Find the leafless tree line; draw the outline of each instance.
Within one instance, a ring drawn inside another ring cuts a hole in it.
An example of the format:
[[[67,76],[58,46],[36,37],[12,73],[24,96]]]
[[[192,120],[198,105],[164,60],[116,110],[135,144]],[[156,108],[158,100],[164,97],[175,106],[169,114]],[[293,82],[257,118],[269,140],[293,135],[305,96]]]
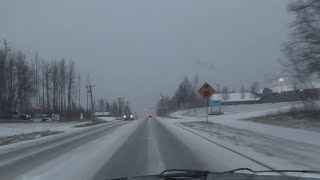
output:
[[[305,85],[309,83],[310,79],[314,78],[318,79],[320,76],[320,0],[301,0],[290,3],[288,7],[288,11],[294,15],[295,17],[291,27],[292,29],[291,38],[285,45],[284,51],[286,54],[288,60],[284,64],[290,75],[295,79],[297,84],[301,85]],[[310,96],[304,96],[305,104],[305,108],[306,112],[310,112],[315,115],[319,117],[320,115],[319,106],[313,101],[311,101]],[[315,98],[319,98],[319,91],[317,96],[311,95]]]
[[[295,19],[291,27],[292,29],[291,38],[285,45],[284,53],[286,53],[288,61],[284,63],[285,67],[294,78],[302,84],[311,77],[320,77],[320,0],[299,0],[301,1],[296,1],[290,4],[288,7],[289,12],[295,16]]]
[[[59,113],[63,114],[69,112],[79,111],[81,109],[80,102],[81,78],[79,73],[77,75],[75,63],[72,59],[68,61],[63,58],[59,59],[60,60],[54,59],[49,61],[41,58],[40,59],[36,53],[33,58],[28,58],[24,52],[20,50],[16,50],[8,45],[7,41],[4,41],[0,49],[0,111],[7,113],[18,111],[31,111],[34,105],[39,105],[44,113]]]

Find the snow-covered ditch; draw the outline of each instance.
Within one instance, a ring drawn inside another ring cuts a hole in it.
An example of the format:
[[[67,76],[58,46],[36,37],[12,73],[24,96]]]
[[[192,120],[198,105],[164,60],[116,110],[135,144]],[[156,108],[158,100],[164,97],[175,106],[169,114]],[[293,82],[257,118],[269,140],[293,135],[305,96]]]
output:
[[[48,136],[59,134],[59,133],[70,132],[76,131],[82,129],[87,128],[86,126],[82,127],[81,126],[89,122],[47,122],[45,123],[0,123],[0,146],[24,141],[28,141],[41,138]],[[80,129],[79,126],[81,127]]]
[[[320,146],[316,145],[282,138],[251,131],[231,127],[214,123],[198,122],[189,122],[185,123],[180,123],[179,125],[194,131],[203,136],[213,140],[213,141],[228,147],[266,164],[276,169],[301,169],[318,170],[320,162]]]
[[[304,169],[319,170],[320,158],[320,133],[296,128],[291,128],[264,124],[242,120],[248,118],[261,116],[272,113],[288,111],[292,105],[285,103],[280,104],[248,105],[230,106],[226,114],[217,116],[209,116],[209,124],[205,123],[205,119],[203,116],[197,117],[190,117],[190,113],[186,111],[179,111],[170,115],[180,119],[168,119],[162,118],[161,122],[175,131],[187,131],[181,128],[182,127],[187,129],[215,142],[254,159],[276,169]],[[210,149],[203,147],[203,153],[216,150]],[[186,143],[192,144],[193,142],[186,141]],[[223,152],[221,155],[224,156]],[[250,106],[252,107],[250,111]]]
[[[35,132],[50,131],[61,131],[65,132],[68,131],[74,131],[78,129],[73,126],[85,123],[83,122],[79,123],[79,122],[48,122],[44,123],[1,123],[0,126],[0,138],[10,136],[22,134],[26,134]]]

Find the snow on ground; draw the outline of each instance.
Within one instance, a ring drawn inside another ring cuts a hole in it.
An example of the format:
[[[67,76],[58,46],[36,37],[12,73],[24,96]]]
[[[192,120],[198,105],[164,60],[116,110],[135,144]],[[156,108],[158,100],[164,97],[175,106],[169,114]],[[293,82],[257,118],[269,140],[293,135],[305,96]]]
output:
[[[244,93],[244,97],[242,99],[242,93],[231,93],[230,92],[229,97],[227,101],[233,101],[231,102],[240,101],[253,101],[259,99],[252,95],[252,93]],[[214,94],[211,99],[214,100],[220,99],[223,103],[224,102],[226,101],[222,98],[222,94]]]
[[[225,115],[245,113],[250,113],[254,112],[258,114],[262,114],[272,112],[286,111],[290,109],[292,105],[296,105],[300,103],[298,102],[282,102],[280,103],[271,103],[259,104],[243,105],[239,105],[221,106],[221,110],[224,114]],[[191,109],[187,111],[186,111],[184,115],[189,116],[204,117],[205,115],[205,108],[199,108],[195,109]],[[174,113],[172,114],[179,117],[182,111]],[[217,111],[218,107],[213,107],[213,111]],[[208,110],[210,113],[211,109],[209,106]]]
[[[257,112],[264,113],[284,111],[288,111],[293,105],[300,104],[297,102],[283,102],[279,103],[272,103],[258,104],[242,105],[222,106],[221,107],[221,111],[225,114],[223,115],[236,114],[242,113]],[[205,115],[205,108],[198,108],[196,109],[191,109],[187,111],[184,112],[185,117],[186,116],[197,117],[204,117]],[[179,111],[175,113],[172,114],[179,117],[181,113],[183,111]],[[213,112],[214,111],[218,111],[218,107],[212,107]],[[208,112],[210,112],[212,108],[208,107]]]
[[[276,126],[278,126],[288,128],[293,128],[310,131],[314,131],[320,133],[320,124],[319,117],[313,116],[307,113],[302,113],[294,116],[293,117],[291,113],[280,113],[276,114],[272,114],[264,116],[256,117],[254,117],[247,119],[249,121]]]
[[[214,123],[210,123],[209,126],[206,122],[182,123],[181,125],[193,130],[197,130],[197,132],[206,137],[208,137],[216,142],[225,146],[229,147],[246,155],[277,169],[305,169],[314,170],[318,169],[320,162],[320,147],[316,145],[311,144],[302,142],[298,142],[273,136],[236,128],[234,128]]]
[[[3,137],[15,135],[24,134],[35,132],[48,131],[46,130],[53,131],[65,131],[63,132],[76,130],[79,128],[72,127],[76,125],[82,124],[85,122],[51,122],[45,122],[43,123],[1,123],[0,126],[0,138]]]
[[[116,120],[116,118],[114,117],[96,117],[97,119],[109,122],[112,121]]]
[[[94,176],[100,169],[112,156],[136,129],[142,121],[136,120],[138,121],[132,121],[124,125],[114,129],[111,133],[107,135],[85,144],[73,150],[58,157],[53,160],[34,169],[30,172],[21,177],[21,180],[26,179],[44,179],[48,180],[69,179],[74,179],[85,180],[92,179]]]
[[[295,102],[290,104],[290,103],[263,104],[247,105],[229,106],[222,107],[222,111],[226,113],[225,115],[213,116],[209,116],[209,121],[215,123],[242,129],[259,133],[261,133],[300,142],[304,142],[320,146],[320,141],[316,140],[320,138],[320,133],[315,132],[301,129],[292,128],[288,128],[270,125],[252,122],[244,120],[242,120],[247,118],[263,116],[271,113],[284,112],[290,110],[292,106],[301,106]],[[205,119],[203,115],[201,118],[193,117],[186,118],[183,114],[188,114],[187,112],[180,111],[171,115],[179,118],[185,119],[185,121],[204,121]],[[227,111],[223,111],[223,108],[229,109]],[[252,109],[250,111],[250,105]],[[243,113],[239,112],[243,111]]]
[[[244,120],[244,118],[261,116],[266,114],[289,110],[291,106],[285,103],[277,103],[279,104],[245,105],[223,107],[225,115],[214,116],[210,116],[209,120],[212,124],[209,126],[202,122],[206,119],[201,115],[201,111],[198,111],[197,117],[190,117],[192,115],[191,111],[182,111],[174,113],[170,115],[181,119],[173,119],[167,120],[164,122],[170,122],[171,126],[180,125],[199,134],[204,137],[242,153],[267,164],[277,169],[311,169],[315,170],[319,169],[320,159],[319,155],[320,153],[320,133],[298,129],[281,127],[257,123]],[[184,114],[190,116],[186,117]]]
[[[208,141],[185,130],[175,125],[175,123],[182,121],[178,119],[170,119],[157,117],[162,125],[163,125],[175,136],[192,151],[196,158],[202,161],[209,171],[216,171],[220,172],[243,167],[246,167],[257,170],[267,170],[267,168],[256,163],[237,154]]]

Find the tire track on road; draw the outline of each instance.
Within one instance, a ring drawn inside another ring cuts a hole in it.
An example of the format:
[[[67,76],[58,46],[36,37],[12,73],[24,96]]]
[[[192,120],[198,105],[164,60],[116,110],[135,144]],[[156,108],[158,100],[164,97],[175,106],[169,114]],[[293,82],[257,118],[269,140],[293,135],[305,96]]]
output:
[[[34,168],[53,159],[82,145],[98,138],[106,135],[112,132],[117,128],[128,123],[129,122],[120,121],[122,122],[118,122],[106,125],[88,129],[75,133],[68,137],[64,136],[50,141],[38,144],[34,146],[27,147],[27,149],[18,149],[18,150],[6,153],[0,155],[0,160],[2,164],[0,167],[0,177],[3,179],[13,179],[18,176],[25,173]]]

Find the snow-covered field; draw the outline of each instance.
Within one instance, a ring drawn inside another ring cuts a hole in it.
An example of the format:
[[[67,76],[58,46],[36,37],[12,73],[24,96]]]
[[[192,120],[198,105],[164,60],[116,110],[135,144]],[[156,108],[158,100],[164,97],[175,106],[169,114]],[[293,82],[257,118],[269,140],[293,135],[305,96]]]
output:
[[[223,107],[225,115],[213,116],[209,116],[209,126],[206,122],[200,109],[195,115],[192,110],[173,113],[172,116],[176,117],[181,119],[162,119],[162,122],[176,129],[176,131],[181,131],[181,127],[185,128],[199,135],[242,154],[276,169],[304,169],[319,170],[320,158],[320,133],[296,128],[288,128],[277,126],[263,124],[242,120],[246,118],[260,116],[281,111],[286,111],[291,108],[290,103],[278,103],[276,104],[242,105]],[[213,151],[209,149],[203,149],[203,154],[206,151]]]
[[[223,115],[250,113],[254,112],[257,115],[263,115],[267,113],[283,111],[289,110],[293,104],[294,106],[300,102],[282,102],[280,103],[271,103],[259,104],[243,105],[239,105],[221,106],[221,111],[225,114]],[[191,109],[183,113],[185,116],[198,117],[204,117],[205,115],[205,108],[198,108],[195,110],[196,109]],[[173,115],[179,116],[181,114],[181,110],[180,112],[173,113]],[[213,107],[213,111],[217,110],[217,107]],[[208,110],[210,113],[211,109],[209,106]]]
[[[26,134],[35,132],[50,131],[58,131],[69,132],[77,130],[79,130],[79,128],[73,126],[77,126],[91,122],[89,121],[83,121],[81,122],[53,122],[33,123],[0,123],[0,138],[10,136],[22,134]],[[97,119],[108,122],[115,121],[115,118],[111,117],[100,117]]]

